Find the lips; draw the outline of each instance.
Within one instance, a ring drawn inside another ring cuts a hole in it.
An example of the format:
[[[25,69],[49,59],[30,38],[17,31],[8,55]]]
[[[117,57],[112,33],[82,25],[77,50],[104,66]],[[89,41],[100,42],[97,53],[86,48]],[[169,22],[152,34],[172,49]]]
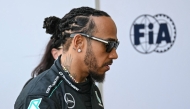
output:
[[[103,67],[106,69],[106,71],[110,70],[110,66],[108,65]]]
[[[107,70],[109,70],[111,65],[112,65],[112,61],[109,62],[103,65],[105,66]]]

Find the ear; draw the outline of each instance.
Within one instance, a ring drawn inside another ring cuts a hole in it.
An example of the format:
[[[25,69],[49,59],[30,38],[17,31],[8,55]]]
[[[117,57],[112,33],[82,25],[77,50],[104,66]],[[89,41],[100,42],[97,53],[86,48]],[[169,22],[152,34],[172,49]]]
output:
[[[76,50],[81,49],[82,50],[84,46],[84,44],[85,38],[79,34],[76,34],[72,41],[73,41],[73,46]]]
[[[59,55],[58,50],[54,48],[51,50],[51,53],[54,59],[57,59]]]

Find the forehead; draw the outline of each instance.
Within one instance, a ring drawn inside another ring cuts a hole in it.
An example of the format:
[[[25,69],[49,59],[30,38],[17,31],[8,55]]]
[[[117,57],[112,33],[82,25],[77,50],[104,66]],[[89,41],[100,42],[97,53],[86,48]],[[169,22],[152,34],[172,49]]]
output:
[[[111,18],[111,17],[102,16],[100,17],[92,17],[93,20],[96,26],[95,30],[96,28],[96,30],[94,34],[93,35],[100,38],[105,39],[112,39],[117,40],[117,30],[116,26],[114,22]]]

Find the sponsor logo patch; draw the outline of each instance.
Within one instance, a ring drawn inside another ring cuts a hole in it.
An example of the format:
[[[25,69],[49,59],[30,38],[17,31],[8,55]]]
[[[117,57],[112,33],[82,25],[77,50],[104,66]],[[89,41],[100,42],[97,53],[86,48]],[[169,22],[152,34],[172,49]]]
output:
[[[39,106],[41,102],[42,98],[37,98],[39,99],[35,99],[31,100],[29,105],[27,109],[40,109]]]

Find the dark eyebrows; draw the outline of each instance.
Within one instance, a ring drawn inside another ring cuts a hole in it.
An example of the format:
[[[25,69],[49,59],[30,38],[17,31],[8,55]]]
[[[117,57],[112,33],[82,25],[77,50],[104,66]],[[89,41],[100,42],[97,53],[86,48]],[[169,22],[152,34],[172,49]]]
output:
[[[112,41],[118,41],[118,39],[108,38],[107,38],[103,40]]]
[[[114,42],[116,41],[116,42],[118,42],[118,39],[114,39],[114,38],[105,38],[106,39],[98,38],[98,37],[92,35],[84,34],[84,33],[72,33],[70,34],[70,37],[74,37],[76,34],[79,34],[88,37],[88,38],[91,38],[95,40],[100,39],[100,40],[105,40],[105,41],[114,41]],[[94,38],[95,38],[95,39]]]

